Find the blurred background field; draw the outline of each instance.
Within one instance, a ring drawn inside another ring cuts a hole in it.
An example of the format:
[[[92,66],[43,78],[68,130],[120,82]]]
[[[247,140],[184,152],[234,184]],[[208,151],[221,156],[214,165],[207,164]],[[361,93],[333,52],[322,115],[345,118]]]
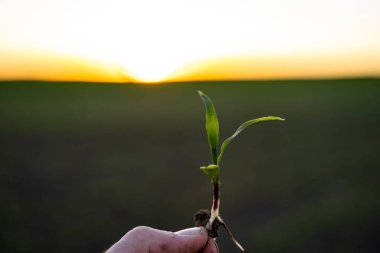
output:
[[[276,122],[254,126],[246,131],[231,144],[224,157],[222,172],[222,216],[248,252],[379,252],[380,200],[379,142],[380,138],[380,79],[347,79],[343,80],[208,82],[153,85],[85,83],[0,82],[0,244],[2,252],[102,252],[134,226],[145,225],[167,230],[178,230],[193,225],[193,213],[200,208],[209,208],[211,204],[211,185],[208,177],[199,172],[199,167],[211,163],[204,125],[204,107],[196,91],[200,89],[213,99],[219,116],[222,140],[232,134],[242,121],[262,116],[272,115],[286,118],[286,122]],[[223,232],[218,241],[221,252],[239,252]]]

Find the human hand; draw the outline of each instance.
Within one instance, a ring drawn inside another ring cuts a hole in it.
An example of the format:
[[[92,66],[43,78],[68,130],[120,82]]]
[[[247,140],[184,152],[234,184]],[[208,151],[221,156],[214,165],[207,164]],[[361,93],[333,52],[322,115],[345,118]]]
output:
[[[176,232],[171,232],[159,230],[148,227],[141,226],[135,228],[130,231],[110,248],[104,253],[217,253],[218,249],[214,240],[208,237],[206,229],[202,227],[196,227],[183,230]]]

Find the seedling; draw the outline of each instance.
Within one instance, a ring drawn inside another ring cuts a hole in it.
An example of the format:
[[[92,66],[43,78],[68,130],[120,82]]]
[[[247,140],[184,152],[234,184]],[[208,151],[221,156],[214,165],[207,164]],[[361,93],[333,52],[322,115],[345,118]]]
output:
[[[223,156],[227,147],[236,136],[248,127],[255,124],[273,121],[283,121],[282,117],[268,116],[250,120],[240,125],[233,135],[226,139],[221,146],[219,155],[218,156],[219,133],[219,123],[215,108],[211,100],[207,95],[200,91],[198,92],[205,106],[206,112],[206,129],[209,145],[211,150],[212,164],[200,167],[203,172],[210,176],[213,187],[213,198],[211,210],[200,210],[195,214],[196,226],[204,226],[207,230],[210,237],[216,239],[218,235],[218,230],[219,226],[224,227],[235,244],[243,251],[245,250],[236,239],[221,217],[219,212],[220,206],[220,168]]]

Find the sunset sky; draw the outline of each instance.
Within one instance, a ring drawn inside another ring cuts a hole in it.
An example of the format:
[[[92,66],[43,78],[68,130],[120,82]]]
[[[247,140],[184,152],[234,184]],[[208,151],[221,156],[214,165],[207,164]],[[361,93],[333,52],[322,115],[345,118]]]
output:
[[[55,80],[108,81],[114,82],[135,81],[145,82],[187,80],[254,79],[354,77],[359,76],[380,76],[380,0],[268,0],[264,1],[242,0],[137,0],[0,0],[0,80],[25,79]]]

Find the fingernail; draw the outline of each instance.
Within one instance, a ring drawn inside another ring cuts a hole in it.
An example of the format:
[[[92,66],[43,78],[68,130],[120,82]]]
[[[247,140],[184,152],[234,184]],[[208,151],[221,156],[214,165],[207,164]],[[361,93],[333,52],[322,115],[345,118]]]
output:
[[[176,232],[175,233],[175,234],[180,235],[188,235],[186,236],[195,235],[207,235],[207,232],[205,228],[203,227],[193,227],[195,228],[190,228],[186,229]]]

